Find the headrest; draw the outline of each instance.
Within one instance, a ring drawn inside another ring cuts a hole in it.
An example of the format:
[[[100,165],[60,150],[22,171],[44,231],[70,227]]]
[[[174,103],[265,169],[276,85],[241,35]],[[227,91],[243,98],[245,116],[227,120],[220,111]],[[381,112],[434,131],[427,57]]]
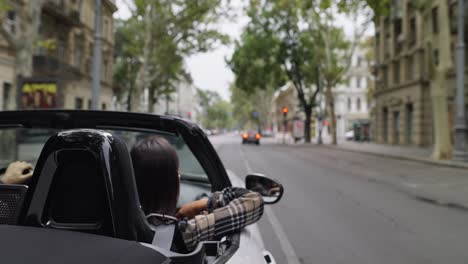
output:
[[[145,242],[152,239],[151,230],[142,212],[138,197],[130,156],[125,143],[118,137],[102,130],[82,129],[63,131],[51,137],[46,143],[39,157],[30,186],[31,191],[27,198],[31,201],[26,217],[26,224],[35,226],[39,225],[55,228],[75,230],[94,233],[126,239]]]

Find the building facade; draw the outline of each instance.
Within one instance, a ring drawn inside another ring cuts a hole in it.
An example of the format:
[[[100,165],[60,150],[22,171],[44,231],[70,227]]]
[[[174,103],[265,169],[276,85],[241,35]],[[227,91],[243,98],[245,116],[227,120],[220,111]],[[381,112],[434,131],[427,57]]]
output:
[[[382,17],[376,25],[376,32],[375,36],[376,50],[375,113],[374,127],[375,139],[378,143],[383,143],[403,145],[429,146],[433,144],[433,120],[430,88],[432,80],[431,71],[431,61],[437,64],[439,57],[439,46],[442,41],[450,42],[453,65],[456,65],[456,28],[457,0],[437,0],[432,2],[430,16],[426,19],[416,9],[410,0],[393,1],[390,14],[386,17]],[[447,75],[446,80],[448,107],[448,114],[447,118],[453,133],[454,118],[455,78],[455,68],[453,67]],[[447,16],[450,21],[450,39],[439,39],[440,16]],[[448,9],[448,14],[441,14],[440,9]],[[427,30],[430,30],[431,39],[427,40]]]
[[[44,81],[57,83],[52,93],[54,105],[40,104],[58,108],[79,109],[87,109],[91,108],[92,86],[92,67],[94,40],[95,1],[73,0],[68,1],[58,0],[46,0],[42,8],[37,45],[33,57],[33,74],[30,79],[40,82]],[[117,9],[114,0],[103,0],[102,5],[101,28],[101,85],[99,105],[101,109],[112,109],[112,86],[113,45],[113,14]],[[9,47],[5,39],[0,39],[0,83],[1,109],[24,108],[24,101],[19,100],[17,105],[17,97],[16,92],[23,93],[28,89],[20,86],[12,87],[12,83],[16,83],[14,47]],[[14,11],[10,11],[4,23],[10,26],[10,30],[14,33],[17,16]]]
[[[165,114],[181,117],[189,120],[196,121],[199,110],[197,109],[198,105],[196,93],[196,89],[190,76],[185,74],[177,84],[176,88],[174,93],[160,96],[155,104],[153,113],[162,115]]]
[[[357,122],[369,120],[370,103],[367,96],[368,85],[372,80],[372,75],[369,70],[369,67],[371,62],[366,59],[366,51],[362,49],[356,49],[351,59],[351,66],[345,78],[347,81],[341,84],[337,85],[333,92],[335,100],[335,111],[337,122],[337,139],[344,139],[346,132],[353,129],[353,125]]]

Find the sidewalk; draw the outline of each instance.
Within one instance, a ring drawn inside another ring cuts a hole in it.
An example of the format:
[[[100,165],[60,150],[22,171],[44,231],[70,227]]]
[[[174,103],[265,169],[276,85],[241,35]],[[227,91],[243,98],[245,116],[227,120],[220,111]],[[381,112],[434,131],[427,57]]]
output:
[[[427,202],[460,209],[468,210],[468,163],[448,161],[439,161],[431,159],[432,148],[423,148],[399,146],[384,145],[373,143],[364,143],[344,141],[335,146],[329,145],[322,145],[325,147],[338,150],[354,152],[396,159],[414,161],[437,166],[447,167],[448,170],[460,170],[460,173],[447,175],[443,174],[435,176],[423,175],[425,174],[413,175],[404,181],[395,177],[381,178],[376,179],[393,185],[416,198]],[[427,170],[432,169],[428,165]]]
[[[433,165],[440,166],[445,166],[455,168],[468,169],[468,162],[458,162],[450,160],[435,160],[431,158],[432,148],[426,148],[403,146],[399,146],[380,144],[365,142],[339,141],[338,145],[334,146],[329,144],[325,145],[325,146],[333,148],[337,148],[348,151],[357,152],[392,158],[420,162]]]

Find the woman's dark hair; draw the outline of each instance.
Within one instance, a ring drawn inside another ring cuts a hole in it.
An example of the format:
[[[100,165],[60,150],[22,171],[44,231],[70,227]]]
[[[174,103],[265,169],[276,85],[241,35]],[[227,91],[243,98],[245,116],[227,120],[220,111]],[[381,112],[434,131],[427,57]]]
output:
[[[175,150],[167,140],[158,136],[152,136],[138,142],[131,150],[131,154],[135,177],[140,199],[143,209],[146,214],[155,213],[174,215],[175,213],[179,192],[180,185],[178,172],[179,166],[179,162],[177,154]]]

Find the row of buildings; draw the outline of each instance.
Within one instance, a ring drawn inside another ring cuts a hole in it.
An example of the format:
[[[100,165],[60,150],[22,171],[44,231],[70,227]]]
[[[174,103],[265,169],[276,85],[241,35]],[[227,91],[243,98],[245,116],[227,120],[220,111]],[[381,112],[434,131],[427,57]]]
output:
[[[15,47],[10,45],[2,34],[0,41],[0,109],[5,110],[19,108],[62,108],[89,109],[91,105],[92,81],[92,65],[95,27],[94,23],[95,13],[95,6],[94,1],[75,0],[45,0],[41,13],[38,37],[33,55],[33,73],[24,85],[20,83],[13,88],[13,84],[17,84],[17,75],[15,71],[17,64],[15,59],[16,53]],[[114,55],[113,14],[117,9],[115,0],[103,0],[101,23],[101,42],[102,48],[100,109],[108,109],[112,107],[113,94],[112,89],[112,68]],[[8,12],[5,24],[10,34],[16,35],[20,17],[15,10],[19,10],[29,4],[27,1],[9,1],[13,8]]]
[[[438,65],[442,53],[441,48],[450,47],[452,64],[456,66],[457,22],[457,16],[459,12],[456,0],[433,0],[428,17],[420,13],[410,0],[399,0],[392,2],[391,12],[388,16],[380,18],[376,25],[376,61],[375,74],[376,78],[374,127],[375,142],[402,145],[431,146],[434,142],[434,123],[433,106],[431,100],[431,85],[434,85],[434,75],[431,68]],[[444,87],[447,93],[448,114],[447,118],[453,141],[455,113],[455,66],[447,72]],[[440,23],[442,18],[449,20],[448,28],[442,28],[445,24]],[[442,30],[449,30],[449,39],[441,36]],[[468,102],[468,89],[465,88],[465,102]],[[466,44],[468,35],[465,32],[465,42]],[[468,114],[468,105],[465,110]],[[462,10],[466,14],[468,10]]]

